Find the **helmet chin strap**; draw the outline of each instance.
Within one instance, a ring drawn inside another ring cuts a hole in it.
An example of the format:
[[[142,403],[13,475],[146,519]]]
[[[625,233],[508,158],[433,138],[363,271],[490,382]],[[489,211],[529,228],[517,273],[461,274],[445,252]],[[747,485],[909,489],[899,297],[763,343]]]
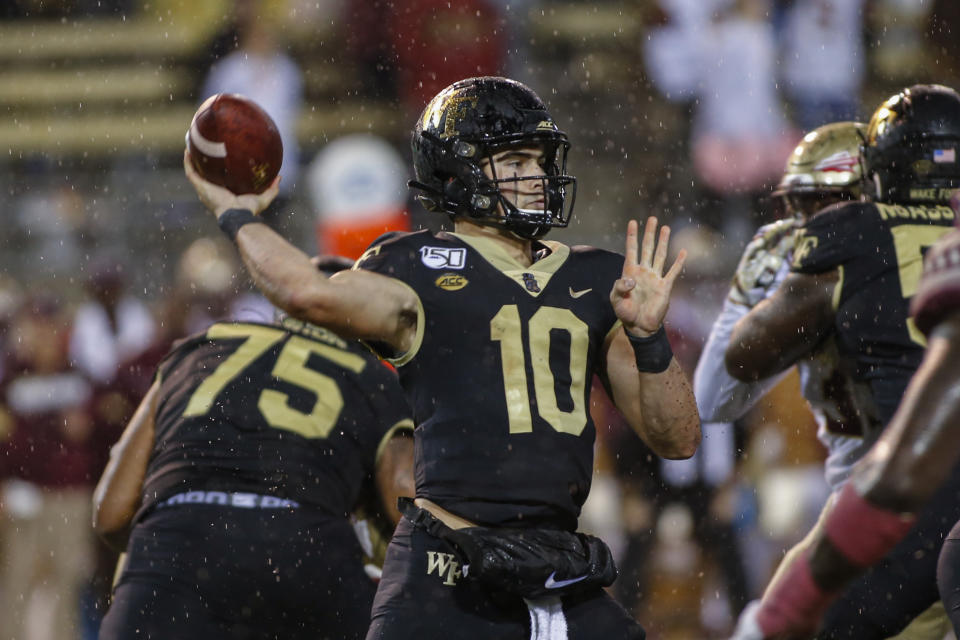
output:
[[[515,236],[527,240],[535,240],[545,235],[552,227],[549,221],[550,215],[543,209],[526,209],[518,207],[507,199],[501,191],[499,198],[504,215],[496,218],[499,226],[505,229]],[[529,216],[543,216],[547,218],[546,224],[537,224],[531,221],[511,219],[507,212],[512,211]]]
[[[522,240],[535,240],[545,235],[552,228],[548,225],[534,225],[534,224],[508,220],[500,216],[487,216],[479,218],[464,215],[464,219],[480,225],[501,229]],[[525,231],[520,227],[528,227],[530,231]]]

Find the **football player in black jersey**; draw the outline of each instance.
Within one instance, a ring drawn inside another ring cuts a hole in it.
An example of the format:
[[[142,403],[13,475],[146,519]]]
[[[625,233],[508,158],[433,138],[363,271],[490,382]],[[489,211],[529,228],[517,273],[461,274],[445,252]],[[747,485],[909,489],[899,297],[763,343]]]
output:
[[[453,218],[455,233],[400,233],[371,247],[352,270],[324,280],[311,271],[305,256],[255,218],[275,192],[236,196],[199,178],[185,157],[185,172],[223,229],[234,238],[256,283],[273,302],[296,317],[369,342],[395,363],[415,416],[417,506],[409,508],[388,549],[368,638],[559,638],[643,638],[643,629],[602,590],[593,552],[603,553],[593,540],[572,535],[592,477],[595,430],[587,410],[591,376],[598,373],[624,417],[657,454],[672,458],[690,457],[700,442],[699,420],[688,380],[670,351],[662,323],[685,252],[666,270],[669,229],[649,218],[639,243],[637,222],[627,225],[626,257],[589,247],[572,247],[541,239],[552,228],[569,223],[576,181],[565,172],[569,142],[537,95],[524,85],[504,78],[484,77],[455,82],[429,102],[416,126],[412,141],[417,187],[427,208]],[[511,535],[563,543],[505,543],[511,551],[525,554],[525,561],[493,567],[517,573],[497,587],[483,581],[491,567],[471,561],[469,571],[462,566],[468,545],[458,547],[434,534],[442,529],[466,537]],[[520,581],[534,597],[516,595]]]
[[[358,639],[366,634],[375,585],[364,571],[362,547],[348,516],[359,505],[368,506],[376,494],[382,498],[382,513],[398,522],[397,497],[413,494],[413,423],[395,375],[363,347],[303,321],[285,317],[280,324],[219,323],[178,343],[159,365],[154,382],[117,445],[94,495],[94,528],[120,550],[126,548],[126,560],[99,635],[104,640],[139,638],[195,638]]]
[[[888,425],[923,357],[926,339],[909,313],[909,304],[918,290],[924,253],[949,231],[957,215],[947,203],[960,185],[960,94],[940,85],[915,85],[888,99],[872,116],[863,147],[865,186],[875,201],[832,206],[812,216],[797,239],[793,271],[770,299],[759,305],[736,326],[727,353],[728,371],[743,380],[769,375],[816,346],[826,335],[834,334],[851,375],[871,390],[859,406],[863,415],[880,426]],[[823,558],[823,543],[800,554],[753,612],[743,618],[738,639],[776,637],[786,629],[807,638],[823,620],[816,638],[888,638],[901,631],[908,622],[938,600],[935,578],[937,552],[951,525],[960,515],[960,471],[954,474],[916,518],[903,518],[894,503],[883,509],[864,499],[864,474],[860,471],[838,494],[816,537],[828,539],[832,554],[819,583],[810,572],[811,558]],[[880,562],[844,593],[838,602],[827,610],[826,591],[840,585],[834,578],[851,566],[865,567]],[[871,524],[872,536],[860,536],[850,523],[859,520]],[[895,475],[881,481],[877,495],[899,482]],[[891,436],[885,434],[874,452],[888,447]]]

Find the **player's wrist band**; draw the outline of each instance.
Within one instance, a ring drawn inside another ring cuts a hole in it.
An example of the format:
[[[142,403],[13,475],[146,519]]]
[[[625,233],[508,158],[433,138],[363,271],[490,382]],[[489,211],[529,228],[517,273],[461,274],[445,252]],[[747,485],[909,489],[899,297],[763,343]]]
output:
[[[241,227],[250,223],[266,224],[261,218],[246,209],[229,209],[220,215],[217,221],[219,227],[232,241],[236,241],[236,237]]]
[[[840,492],[824,523],[825,534],[830,543],[852,563],[861,567],[867,567],[879,560],[907,534],[915,522],[915,516],[880,508],[871,504],[848,482]]]
[[[625,331],[634,352],[637,367],[640,372],[651,373],[661,373],[668,368],[673,357],[672,349],[662,324],[655,333],[647,337],[636,337]]]
[[[756,621],[765,637],[775,636],[788,630],[815,629],[836,593],[822,589],[814,580],[809,558],[810,550],[805,548],[793,561],[766,593],[756,614]]]

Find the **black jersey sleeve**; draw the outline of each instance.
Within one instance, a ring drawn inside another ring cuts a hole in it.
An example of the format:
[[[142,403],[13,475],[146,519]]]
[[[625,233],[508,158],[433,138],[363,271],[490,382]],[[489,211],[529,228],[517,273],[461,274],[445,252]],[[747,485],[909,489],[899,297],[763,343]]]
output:
[[[414,426],[411,410],[396,377],[396,373],[384,363],[375,363],[376,374],[371,376],[370,390],[376,392],[370,394],[369,401],[376,418],[377,430],[365,445],[365,457],[375,465],[387,443],[398,431],[406,431],[412,433]]]
[[[827,208],[819,212],[805,223],[797,233],[791,270],[796,273],[815,274],[828,272],[853,259],[865,244],[864,232],[871,228],[863,223],[864,207],[859,203],[845,203]]]
[[[417,256],[416,245],[408,241],[415,234],[399,232],[394,232],[382,235],[374,241],[355,263],[354,268],[368,270],[404,281],[409,281],[411,266]]]
[[[960,311],[960,230],[953,230],[945,236],[930,250],[925,259],[924,272],[916,294],[911,304],[911,313],[918,328],[927,335],[939,324],[952,314]]]
[[[571,254],[580,257],[584,260],[584,270],[594,275],[598,285],[597,290],[609,293],[617,280],[622,276],[624,263],[624,256],[618,253],[584,245],[576,245],[571,247]],[[601,326],[607,326],[604,343],[613,331],[622,330],[622,323],[617,316],[611,303],[606,305],[600,304],[599,309]]]
[[[356,262],[353,268],[367,270],[396,279],[411,288],[418,301],[417,310],[417,331],[422,332],[424,326],[423,311],[419,296],[411,286],[413,266],[418,258],[419,245],[418,240],[425,232],[388,232],[377,238]],[[398,353],[387,344],[373,341],[367,343],[370,348],[380,356],[399,366],[409,360],[415,353]],[[419,345],[421,336],[419,332],[414,344]]]

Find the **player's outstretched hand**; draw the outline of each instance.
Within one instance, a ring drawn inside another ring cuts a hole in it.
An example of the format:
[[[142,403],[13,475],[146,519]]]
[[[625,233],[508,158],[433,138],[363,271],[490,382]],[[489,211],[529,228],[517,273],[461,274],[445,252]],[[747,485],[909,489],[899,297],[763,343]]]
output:
[[[623,271],[620,279],[616,281],[610,295],[611,303],[617,316],[629,333],[639,337],[649,336],[657,331],[662,324],[668,309],[672,288],[682,269],[686,256],[686,250],[681,250],[671,268],[664,274],[664,268],[667,257],[670,232],[669,226],[661,226],[657,240],[657,217],[649,217],[646,222],[638,256],[638,223],[632,220],[628,223]]]
[[[189,151],[185,150],[184,155],[184,168],[186,176],[194,187],[202,203],[218,218],[226,210],[235,208],[251,210],[255,215],[266,209],[276,196],[279,188],[279,176],[275,178],[271,186],[261,193],[237,195],[225,188],[208,181],[201,177],[194,168],[190,159]]]

